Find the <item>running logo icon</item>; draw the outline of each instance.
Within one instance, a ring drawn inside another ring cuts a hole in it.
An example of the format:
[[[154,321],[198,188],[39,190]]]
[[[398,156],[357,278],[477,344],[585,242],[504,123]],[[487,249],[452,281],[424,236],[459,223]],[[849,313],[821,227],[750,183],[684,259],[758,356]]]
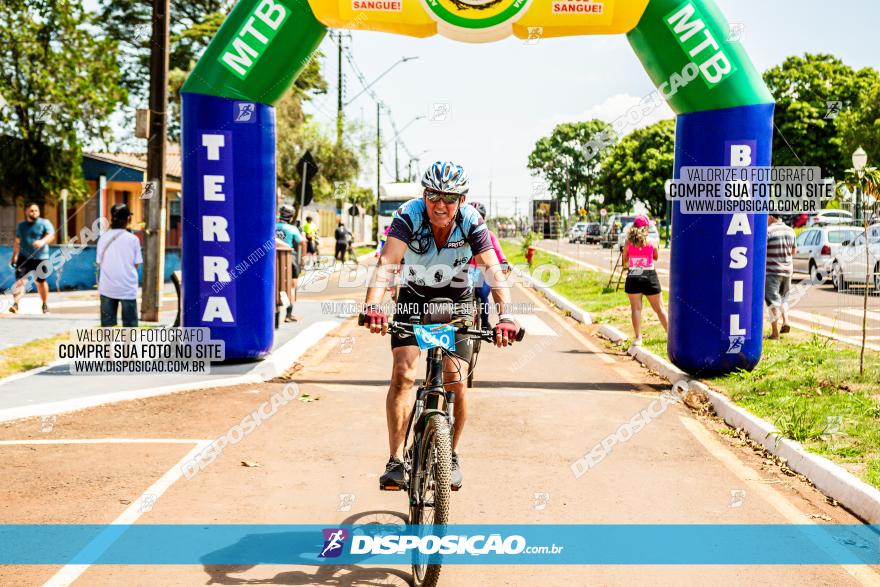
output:
[[[251,102],[236,102],[235,104],[236,112],[234,121],[237,123],[251,123],[256,121],[255,114],[255,103]]]
[[[735,354],[741,352],[745,341],[745,337],[737,335],[738,336],[729,336],[729,347],[726,354]]]
[[[344,544],[348,537],[348,531],[341,528],[330,528],[328,529],[323,529],[324,543],[321,553],[319,554],[319,558],[335,558],[341,555],[344,549]]]

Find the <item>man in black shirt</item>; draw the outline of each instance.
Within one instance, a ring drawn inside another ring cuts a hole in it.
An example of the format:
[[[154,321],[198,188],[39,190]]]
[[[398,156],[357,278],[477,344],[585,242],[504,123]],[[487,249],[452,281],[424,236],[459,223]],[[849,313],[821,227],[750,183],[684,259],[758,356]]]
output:
[[[347,230],[341,221],[335,231],[335,259],[343,263],[345,262],[345,255],[348,249],[349,243],[352,238],[351,232]]]

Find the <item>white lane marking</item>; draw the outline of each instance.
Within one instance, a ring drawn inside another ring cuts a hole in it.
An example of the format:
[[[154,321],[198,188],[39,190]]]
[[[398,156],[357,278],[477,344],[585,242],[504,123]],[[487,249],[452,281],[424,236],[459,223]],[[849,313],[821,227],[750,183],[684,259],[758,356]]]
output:
[[[860,330],[860,326],[853,323],[840,320],[819,315],[804,311],[792,309],[788,313],[790,317],[798,319],[811,324],[816,324],[841,331],[853,331]]]
[[[204,441],[197,439],[166,439],[158,438],[140,439],[118,438],[100,438],[98,439],[36,439],[8,440],[0,441],[0,445],[49,445],[72,444],[192,444]]]
[[[558,333],[539,317],[532,314],[514,314],[514,318],[521,327],[525,329],[528,336],[559,336]]]
[[[636,385],[640,385],[635,380],[634,376],[626,370],[620,367],[615,359],[611,358],[604,350],[593,343],[574,328],[554,311],[550,311],[549,315],[571,335],[622,378],[623,381]],[[541,304],[543,307],[546,303],[520,284],[516,284],[536,305]]]
[[[145,495],[151,495],[154,500],[159,498],[165,491],[183,475],[183,465],[193,459],[203,450],[211,444],[212,440],[200,440],[192,449],[159,479],[154,483],[100,534],[75,556],[89,556],[96,559],[123,534],[126,528],[112,528],[116,526],[133,524],[143,513],[143,506]],[[90,564],[67,564],[45,583],[43,587],[67,587],[75,581],[89,568]]]
[[[863,309],[847,308],[845,309],[838,309],[835,311],[845,314],[859,318],[860,320],[863,316]],[[870,325],[870,320],[880,321],[880,312],[876,311],[868,310],[867,313],[867,317]]]
[[[752,468],[744,463],[726,446],[699,422],[689,417],[678,416],[684,426],[704,447],[712,457],[716,459],[743,482],[748,485],[751,491],[757,494],[767,502],[792,524],[816,524],[806,513],[800,510],[784,495],[769,485],[760,481],[761,475]],[[859,565],[839,565],[862,585],[880,585],[880,576],[867,566]]]

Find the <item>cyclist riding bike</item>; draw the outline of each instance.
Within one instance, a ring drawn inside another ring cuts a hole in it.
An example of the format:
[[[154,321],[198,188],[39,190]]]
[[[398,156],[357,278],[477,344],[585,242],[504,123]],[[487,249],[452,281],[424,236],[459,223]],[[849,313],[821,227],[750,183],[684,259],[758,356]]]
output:
[[[499,322],[494,329],[496,347],[506,347],[515,341],[519,328],[512,316],[505,312],[511,300],[504,275],[493,247],[488,229],[475,209],[464,205],[469,185],[468,176],[463,167],[452,162],[436,161],[422,177],[423,197],[411,200],[402,205],[392,223],[365,298],[364,323],[372,333],[387,334],[388,320],[380,305],[398,270],[401,281],[394,318],[395,322],[420,322],[433,298],[449,298],[454,302],[453,317],[466,324],[473,323],[474,295],[467,263],[473,256],[487,275],[493,297],[499,308]],[[401,451],[409,419],[409,395],[415,381],[420,350],[414,337],[391,334],[393,365],[386,405],[390,457],[379,486],[403,485],[405,479]],[[445,361],[443,366],[446,389],[455,393],[452,468],[452,484],[456,489],[462,486],[462,474],[456,450],[466,421],[467,407],[465,384],[472,345],[470,337],[456,336],[455,350]]]
[[[481,324],[485,326],[489,324],[489,305],[490,287],[487,280],[483,278],[482,273],[478,268],[476,259],[472,258],[469,264],[474,272],[473,274],[475,281],[474,286],[479,298],[479,310],[481,318]],[[508,273],[508,261],[495,234],[490,229],[489,234],[492,244],[493,249],[506,274]],[[486,219],[486,208],[481,202],[471,202],[468,204],[477,210],[484,222]]]

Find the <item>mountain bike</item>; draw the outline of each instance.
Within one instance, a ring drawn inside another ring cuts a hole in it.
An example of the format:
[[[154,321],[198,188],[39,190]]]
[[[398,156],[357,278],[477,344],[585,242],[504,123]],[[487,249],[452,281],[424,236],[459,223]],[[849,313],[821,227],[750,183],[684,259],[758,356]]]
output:
[[[435,336],[436,345],[428,349],[426,374],[423,384],[417,390],[404,442],[405,486],[384,486],[379,489],[392,491],[407,490],[409,503],[409,525],[420,526],[420,531],[426,534],[438,534],[449,521],[452,486],[452,436],[455,393],[446,390],[443,378],[443,361],[451,352],[442,344],[444,335],[451,338],[444,342],[454,344],[455,333],[474,339],[494,343],[493,329],[483,328],[475,329],[452,321],[452,301],[448,299],[434,299],[428,304],[437,311],[424,314],[423,324],[392,321],[388,323],[388,332],[416,336],[419,327],[447,327],[443,333]],[[437,555],[420,555],[416,549],[412,566],[413,584],[417,587],[434,587],[439,579],[441,565]],[[526,332],[521,329],[515,339],[521,342]],[[366,319],[361,313],[357,322],[362,326]]]

